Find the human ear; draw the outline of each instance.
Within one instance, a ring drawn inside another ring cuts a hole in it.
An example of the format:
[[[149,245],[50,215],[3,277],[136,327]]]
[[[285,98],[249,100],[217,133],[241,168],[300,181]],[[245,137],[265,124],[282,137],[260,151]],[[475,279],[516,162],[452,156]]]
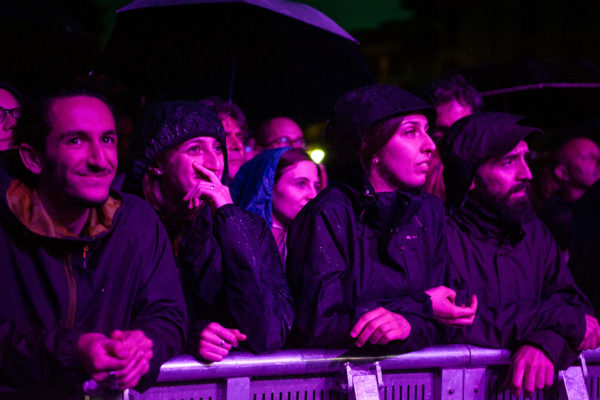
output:
[[[564,164],[560,164],[554,167],[554,174],[557,179],[561,181],[567,181],[569,180],[568,171],[565,165]]]
[[[40,154],[33,147],[25,143],[19,145],[18,149],[20,157],[25,167],[32,173],[36,175],[40,175],[43,169]]]
[[[160,162],[157,159],[148,169],[149,173],[154,176],[162,176],[163,174],[163,169]]]

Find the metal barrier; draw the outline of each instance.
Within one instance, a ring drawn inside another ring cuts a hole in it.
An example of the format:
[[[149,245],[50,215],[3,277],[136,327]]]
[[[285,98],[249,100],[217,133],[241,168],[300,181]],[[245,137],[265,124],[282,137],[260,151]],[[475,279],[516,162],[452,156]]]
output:
[[[285,350],[264,356],[234,351],[222,362],[208,364],[200,363],[191,356],[178,356],[162,366],[156,385],[142,393],[131,390],[117,393],[87,396],[92,399],[155,400],[318,400],[429,400],[490,399],[503,400],[516,399],[503,385],[511,358],[509,350],[489,349],[466,345],[448,345],[432,347],[400,355],[366,355],[357,351],[317,350]],[[534,392],[533,399],[600,399],[600,351],[587,351],[582,355],[586,358],[581,364],[557,373],[552,389]],[[584,388],[583,373],[587,375]]]

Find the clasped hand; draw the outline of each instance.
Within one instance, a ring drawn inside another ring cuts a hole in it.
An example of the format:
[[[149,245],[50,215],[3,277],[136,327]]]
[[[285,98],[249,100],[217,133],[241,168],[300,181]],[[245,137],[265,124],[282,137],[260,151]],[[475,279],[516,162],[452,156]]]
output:
[[[148,372],[150,363],[153,356],[153,343],[141,330],[127,331],[114,330],[109,337],[100,333],[84,333],[77,342],[77,354],[84,368],[94,380],[102,384],[111,385],[112,389],[124,390],[136,386],[143,375]],[[109,375],[113,377],[114,381],[109,380]]]

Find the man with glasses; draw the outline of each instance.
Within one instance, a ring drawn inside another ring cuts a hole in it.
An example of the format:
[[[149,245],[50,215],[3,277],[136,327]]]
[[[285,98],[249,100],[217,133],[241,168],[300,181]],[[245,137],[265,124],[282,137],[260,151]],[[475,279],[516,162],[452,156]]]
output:
[[[10,85],[0,81],[0,151],[4,151],[12,148],[13,136],[13,132],[20,116],[21,108],[20,110],[21,95]]]
[[[293,147],[306,149],[306,142],[303,136],[303,132],[296,122],[286,117],[275,117],[262,123],[258,130],[256,137],[256,145],[262,150],[284,147]]]

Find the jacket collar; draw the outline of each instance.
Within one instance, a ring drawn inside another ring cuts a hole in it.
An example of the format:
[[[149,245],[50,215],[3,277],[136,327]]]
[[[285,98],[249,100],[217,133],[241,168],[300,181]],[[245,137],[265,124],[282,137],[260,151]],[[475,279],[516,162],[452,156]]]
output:
[[[9,208],[12,213],[27,229],[39,235],[52,238],[71,238],[88,237],[93,238],[105,232],[109,231],[113,224],[116,212],[120,207],[122,203],[120,199],[110,196],[102,206],[90,210],[88,220],[80,236],[74,234],[68,231],[67,228],[51,219],[44,207],[38,194],[26,184],[15,178],[10,184],[6,193],[6,200]]]
[[[385,192],[372,194],[360,193],[348,185],[342,185],[341,188],[351,199],[355,212],[360,220],[368,225],[381,231],[389,231],[406,224],[417,214],[423,203],[422,194],[420,189],[411,192],[398,190],[391,192]]]
[[[497,239],[501,242],[508,241],[513,244],[517,244],[523,239],[525,234],[520,224],[505,217],[483,205],[468,195],[463,206],[451,216],[463,229],[477,235]]]

